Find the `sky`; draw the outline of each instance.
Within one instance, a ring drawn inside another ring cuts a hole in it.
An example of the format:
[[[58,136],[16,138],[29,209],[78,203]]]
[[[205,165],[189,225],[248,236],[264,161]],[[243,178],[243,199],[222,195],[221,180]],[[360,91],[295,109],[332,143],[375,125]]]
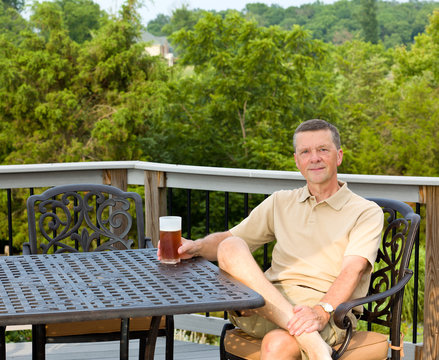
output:
[[[284,8],[291,6],[299,6],[305,3],[313,3],[315,0],[144,0],[144,6],[139,10],[142,20],[142,24],[147,25],[148,22],[156,18],[158,14],[172,15],[172,11],[186,5],[190,10],[194,9],[213,10],[219,11],[228,9],[243,10],[247,3],[264,3],[268,5],[276,4]],[[111,14],[116,14],[125,0],[93,0],[100,5],[101,9],[105,10]],[[323,0],[324,3],[330,3],[334,0]]]

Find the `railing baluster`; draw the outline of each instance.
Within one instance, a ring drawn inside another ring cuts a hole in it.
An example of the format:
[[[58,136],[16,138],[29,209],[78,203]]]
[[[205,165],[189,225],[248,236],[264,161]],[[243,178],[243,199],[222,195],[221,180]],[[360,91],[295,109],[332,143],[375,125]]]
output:
[[[74,223],[77,224],[78,220],[78,214],[75,210],[74,212]],[[79,243],[77,239],[75,239],[75,249],[78,250],[79,250]],[[75,196],[74,198],[74,206],[75,208],[78,204],[77,198]],[[98,247],[100,244],[100,236],[99,234],[98,241]],[[78,234],[78,230],[76,230],[77,235]]]
[[[414,284],[413,317],[412,340],[413,343],[417,344],[417,328],[418,322],[417,324],[418,312],[418,302],[419,280],[419,259],[420,235],[420,231],[419,226],[418,228],[415,240],[415,255]],[[420,216],[420,203],[416,203],[416,213]]]
[[[173,190],[172,188],[168,188],[167,205],[167,213],[170,215],[174,214],[173,213]]]
[[[225,192],[225,198],[224,202],[225,210],[225,226],[224,228],[226,232],[229,228],[229,192]]]
[[[53,238],[54,240],[57,236],[57,232],[54,228],[53,233]],[[55,215],[56,213],[56,208],[53,204],[52,206],[52,211]],[[57,250],[57,246],[55,244],[53,247],[54,252],[56,253]],[[55,197],[54,195],[53,200],[56,200],[56,196]]]
[[[266,271],[271,265],[268,260],[268,244],[264,244],[263,249],[263,270]],[[264,200],[265,199],[269,196],[265,194],[264,196]]]
[[[100,228],[100,224],[99,226],[97,215],[99,206],[97,196],[95,200],[96,214],[96,224],[97,228]],[[97,246],[100,246],[101,242],[100,235],[98,235],[97,242]]]
[[[209,234],[210,230],[210,191],[206,191],[205,199],[206,215],[205,235]]]
[[[8,217],[8,230],[9,250],[9,254],[13,256],[13,240],[12,221],[12,191],[11,189],[7,189],[7,197]]]
[[[191,189],[187,189],[187,207],[186,205],[187,211],[187,238],[191,239]]]

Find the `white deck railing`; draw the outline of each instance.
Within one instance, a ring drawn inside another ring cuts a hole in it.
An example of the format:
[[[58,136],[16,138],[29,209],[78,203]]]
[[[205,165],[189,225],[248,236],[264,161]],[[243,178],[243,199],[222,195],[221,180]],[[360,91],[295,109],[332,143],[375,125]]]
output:
[[[269,194],[277,190],[300,187],[304,185],[304,180],[301,174],[297,172],[209,167],[167,164],[134,161],[118,161],[114,162],[95,162],[18,165],[6,165],[0,166],[0,189],[17,188],[43,187],[74,183],[104,183],[105,171],[112,170],[127,170],[127,184],[134,185],[145,185],[145,170],[166,173],[166,185],[170,187],[203,190]],[[363,196],[385,197],[408,202],[421,202],[419,187],[424,186],[439,186],[439,178],[433,177],[415,177],[347,174],[339,174],[339,179],[348,182],[350,188],[355,192]]]

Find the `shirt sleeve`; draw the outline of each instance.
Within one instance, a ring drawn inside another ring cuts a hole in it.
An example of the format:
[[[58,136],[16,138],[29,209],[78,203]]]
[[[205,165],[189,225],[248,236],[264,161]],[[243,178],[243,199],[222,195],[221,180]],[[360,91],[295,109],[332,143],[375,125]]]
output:
[[[276,195],[276,193],[274,193],[253,209],[247,218],[230,230],[233,235],[244,239],[252,252],[264,244],[275,240],[273,215],[274,211],[274,206]]]
[[[355,225],[352,229],[349,235],[349,242],[345,252],[345,256],[352,255],[360,256],[366,258],[373,267],[381,241],[381,237],[384,223],[384,215],[382,210],[379,206],[372,202],[370,202],[370,206],[365,209],[359,217]]]

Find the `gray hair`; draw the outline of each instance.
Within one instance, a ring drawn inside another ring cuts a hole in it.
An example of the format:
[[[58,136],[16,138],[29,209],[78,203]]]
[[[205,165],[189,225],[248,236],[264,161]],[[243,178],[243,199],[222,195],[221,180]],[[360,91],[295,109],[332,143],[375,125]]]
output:
[[[297,127],[293,136],[293,143],[294,151],[296,151],[296,135],[301,132],[311,131],[324,130],[330,130],[332,135],[333,142],[338,150],[341,148],[341,142],[339,132],[337,128],[333,125],[324,120],[318,119],[312,119],[306,121],[302,123]]]

